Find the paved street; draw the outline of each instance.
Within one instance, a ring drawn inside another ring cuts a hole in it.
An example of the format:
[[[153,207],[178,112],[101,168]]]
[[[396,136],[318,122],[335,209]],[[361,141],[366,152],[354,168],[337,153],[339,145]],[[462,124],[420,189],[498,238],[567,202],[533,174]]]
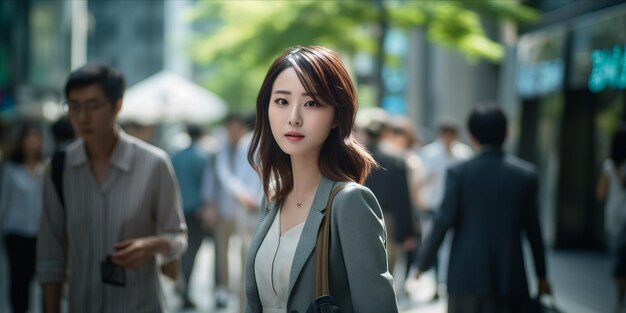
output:
[[[553,288],[557,307],[566,313],[613,313],[615,300],[611,273],[612,263],[608,255],[600,252],[580,251],[548,251],[549,278]],[[423,274],[419,281],[411,279],[407,282],[408,298],[400,299],[399,304],[402,313],[443,313],[446,309],[445,298],[438,301],[431,301],[434,290],[434,274],[430,271]],[[198,272],[192,278],[192,296],[200,308],[187,313],[200,312],[238,312],[235,301],[231,301],[235,304],[227,310],[212,310],[214,301],[211,294],[212,286],[210,276],[212,245],[206,240],[198,256],[197,263],[206,265],[198,268]],[[169,303],[174,307],[179,304],[170,289]],[[529,275],[533,295],[535,292],[535,284],[533,275]],[[532,266],[532,261],[528,257],[526,263],[528,267]],[[236,260],[236,256],[231,254],[231,259]],[[535,273],[529,268],[529,273]]]
[[[611,274],[612,263],[608,255],[604,253],[584,251],[548,251],[549,278],[551,281],[556,305],[562,312],[573,313],[614,313],[615,296]],[[428,300],[433,291],[432,274],[423,278],[429,282],[409,282],[408,287],[417,291],[412,295],[419,301],[413,301],[413,305],[402,311],[406,313],[444,313],[446,307],[443,300],[435,303],[421,301],[425,296],[418,291],[420,287],[427,290]],[[534,278],[529,275],[531,280],[532,294],[536,292]],[[527,262],[528,266],[533,262]]]
[[[607,254],[598,252],[582,251],[548,251],[549,277],[552,283],[557,305],[563,312],[572,313],[613,313],[615,300],[611,273],[611,261]],[[237,300],[233,298],[228,308],[221,310],[214,309],[212,266],[213,245],[211,241],[206,240],[197,257],[197,268],[192,278],[191,284],[192,288],[191,296],[198,306],[196,310],[182,311],[188,313],[211,312],[218,313],[238,313]],[[434,292],[432,272],[426,272],[419,281],[412,279],[407,282],[408,297],[399,301],[401,312],[408,313],[445,313],[445,298],[438,301],[430,301]],[[7,288],[6,261],[2,252],[0,259],[0,312],[8,312],[8,302],[6,296]],[[181,302],[175,293],[173,284],[164,278],[164,292],[167,304],[172,312],[177,312]],[[234,249],[229,257],[233,264],[232,269],[237,268],[238,259]],[[40,294],[37,290],[33,290],[34,297],[32,303],[38,303]],[[237,273],[234,269],[231,277],[236,281]],[[533,263],[527,261],[527,266]],[[528,275],[531,280],[533,275]],[[533,280],[530,286],[534,286]],[[35,313],[41,310],[34,310]]]

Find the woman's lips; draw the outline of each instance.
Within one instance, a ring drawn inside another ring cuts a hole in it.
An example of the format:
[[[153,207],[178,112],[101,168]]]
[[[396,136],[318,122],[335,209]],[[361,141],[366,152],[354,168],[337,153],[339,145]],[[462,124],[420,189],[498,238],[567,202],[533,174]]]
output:
[[[289,132],[285,134],[285,135],[289,141],[297,141],[302,140],[305,136],[297,132]]]

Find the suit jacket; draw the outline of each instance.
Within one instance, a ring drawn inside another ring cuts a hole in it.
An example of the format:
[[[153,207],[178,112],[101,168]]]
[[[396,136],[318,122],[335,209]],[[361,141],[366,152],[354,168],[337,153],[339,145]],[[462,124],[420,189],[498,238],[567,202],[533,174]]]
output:
[[[331,229],[329,259],[329,290],[337,305],[345,312],[373,313],[398,312],[391,274],[388,271],[385,246],[386,234],[381,210],[376,199],[369,189],[360,185],[353,184],[340,191],[336,196],[333,202],[331,218]],[[318,187],[298,243],[291,269],[289,285],[289,296],[287,304],[287,313],[304,313],[315,298],[315,245],[324,210],[330,193],[337,183],[323,177]],[[263,312],[258,292],[260,288],[272,288],[268,286],[257,286],[254,269],[255,258],[258,250],[279,210],[279,204],[271,203],[264,207],[247,255],[245,285],[247,300],[246,312],[251,313]]]
[[[450,255],[447,292],[451,295],[496,296],[528,296],[528,291],[522,246],[522,234],[526,232],[532,249],[536,274],[540,278],[545,278],[546,272],[543,241],[541,235],[538,214],[537,177],[533,166],[512,156],[506,156],[500,149],[486,148],[483,152],[472,159],[451,168],[448,172],[444,201],[436,217],[433,231],[422,247],[419,257],[419,269],[423,271],[430,267],[434,261],[439,246],[449,228],[455,230]]]
[[[413,208],[409,192],[408,179],[408,170],[406,161],[404,155],[385,149],[384,145],[378,144],[372,147],[372,155],[381,167],[372,171],[365,184],[375,195],[378,200],[383,211],[387,217],[393,219],[393,234],[389,234],[395,243],[401,243],[408,239],[415,237],[416,233],[414,226],[414,221]]]

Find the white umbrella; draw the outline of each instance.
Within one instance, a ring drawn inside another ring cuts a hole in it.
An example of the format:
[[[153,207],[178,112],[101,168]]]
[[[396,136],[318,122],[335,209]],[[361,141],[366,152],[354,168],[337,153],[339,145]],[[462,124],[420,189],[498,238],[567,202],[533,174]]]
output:
[[[215,94],[172,72],[162,71],[142,81],[127,89],[124,96],[122,109],[119,116],[120,121],[133,121],[145,125],[151,125],[161,122],[176,122],[205,123],[222,118],[226,112],[226,103]]]

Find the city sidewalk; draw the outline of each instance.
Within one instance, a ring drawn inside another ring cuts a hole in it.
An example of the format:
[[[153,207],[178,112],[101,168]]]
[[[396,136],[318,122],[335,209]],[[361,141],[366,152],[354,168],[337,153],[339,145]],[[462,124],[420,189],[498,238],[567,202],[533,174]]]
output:
[[[616,301],[613,280],[611,275],[612,267],[612,261],[608,253],[584,251],[558,251],[548,250],[547,254],[548,270],[549,279],[552,285],[556,307],[565,313],[611,313],[615,311],[615,305]],[[419,282],[411,281],[407,283],[408,289],[412,291],[412,300],[408,308],[400,302],[403,313],[444,313],[446,308],[445,299],[434,302],[428,302],[434,292],[433,283],[433,275],[428,271]],[[531,294],[536,294],[536,286],[531,259],[527,252],[526,264],[529,275],[529,283],[531,287]]]
[[[557,306],[563,313],[614,313],[615,297],[613,280],[611,276],[612,262],[608,254],[599,252],[587,251],[555,251],[549,250],[547,255],[549,276],[553,289]],[[228,308],[223,310],[215,310],[213,291],[213,245],[210,240],[206,240],[200,250],[196,262],[197,266],[192,276],[191,287],[191,296],[198,308],[194,310],[181,311],[188,313],[210,312],[219,313],[238,313],[238,301],[234,296]],[[435,301],[430,301],[434,292],[433,275],[430,271],[423,274],[420,280],[410,279],[406,285],[410,295],[398,302],[402,313],[444,313],[446,309],[445,298]],[[2,249],[0,249],[0,313],[8,310],[6,266]],[[166,302],[171,312],[179,312],[180,300],[175,291],[172,282],[164,278],[164,293]],[[33,288],[33,296],[30,302],[36,307],[40,300],[41,294],[37,288]],[[231,249],[230,259],[233,263],[231,268],[236,269],[238,261],[235,249]],[[535,293],[535,284],[533,275],[529,275],[531,294]],[[532,273],[532,260],[527,258],[528,273]],[[235,282],[238,274],[234,270],[232,274]],[[35,308],[34,313],[40,312],[39,308]],[[233,241],[233,248],[238,245]]]
[[[590,251],[559,251],[547,250],[547,257],[549,277],[552,286],[557,307],[564,313],[610,313],[614,311],[615,298],[613,281],[611,276],[612,262],[610,256],[606,253]],[[213,247],[210,241],[205,241],[200,251],[196,262],[198,266],[192,277],[191,286],[191,296],[199,308],[195,310],[182,311],[188,313],[204,312],[227,313],[238,313],[237,300],[233,299],[228,309],[222,310],[214,310],[214,304],[212,280],[212,259]],[[428,271],[418,280],[410,278],[406,285],[409,293],[408,297],[399,300],[400,311],[404,313],[446,313],[446,297],[436,301],[431,300],[434,293],[434,276],[432,271]],[[165,286],[168,303],[173,312],[181,304],[174,294],[173,287],[166,282]],[[536,293],[534,274],[530,274],[529,279],[532,294]],[[528,273],[533,273],[531,256],[527,254],[527,261]],[[231,260],[236,260],[236,255],[231,255]]]

